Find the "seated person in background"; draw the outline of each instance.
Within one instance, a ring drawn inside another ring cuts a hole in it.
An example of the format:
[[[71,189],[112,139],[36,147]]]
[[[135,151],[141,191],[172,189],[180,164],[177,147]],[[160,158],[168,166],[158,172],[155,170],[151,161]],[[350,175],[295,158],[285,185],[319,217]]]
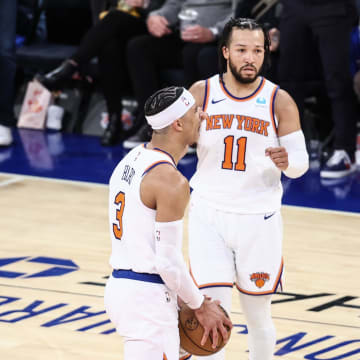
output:
[[[150,13],[147,22],[147,27],[150,34],[142,35],[134,38],[128,43],[127,58],[129,71],[135,96],[138,103],[139,109],[143,109],[146,99],[154,92],[161,87],[160,79],[158,74],[161,69],[172,68],[184,68],[184,85],[188,86],[199,78],[198,68],[195,59],[201,49],[209,44],[216,45],[217,37],[230,17],[234,15],[237,0],[220,2],[216,0],[167,0],[165,4],[159,9]],[[144,125],[136,135],[123,142],[124,148],[132,148],[140,143],[150,139],[150,132],[142,111],[138,113],[137,122]],[[193,21],[193,25],[188,26],[182,30],[177,26],[179,22],[179,14],[191,15],[197,12],[197,18]]]
[[[359,26],[358,26],[353,29],[351,36],[351,73],[353,77],[353,82],[354,90],[356,94],[358,101],[359,104],[360,102],[360,30]]]
[[[280,43],[279,72],[279,81],[282,88],[289,92],[297,104],[303,122],[304,101],[307,89],[306,74],[313,65],[313,59],[317,51],[321,60],[322,70],[322,77],[325,83],[327,95],[331,104],[331,110],[334,132],[334,142],[331,154],[322,167],[319,175],[323,178],[340,178],[350,174],[355,171],[356,126],[359,116],[356,106],[356,100],[353,90],[352,78],[349,65],[350,61],[350,40],[351,32],[357,24],[358,17],[355,0],[319,0],[315,1],[305,0],[282,0],[283,9],[280,24],[281,39]],[[311,48],[315,45],[316,49]]]
[[[10,146],[13,142],[13,137],[11,131],[11,127],[15,125],[15,120],[13,111],[14,101],[15,76],[16,70],[15,49],[16,27],[16,19],[17,3],[13,0],[1,0],[0,3],[0,83],[0,146]]]
[[[101,144],[109,147],[128,135],[123,129],[121,120],[122,108],[121,97],[129,93],[130,86],[127,75],[126,56],[126,50],[127,42],[135,36],[148,33],[145,21],[148,13],[162,5],[163,0],[122,0],[119,7],[110,11],[106,14],[102,13],[102,20],[97,23],[85,36],[75,54],[68,59],[64,61],[60,67],[42,77],[38,77],[42,84],[52,90],[60,90],[76,73],[81,72],[82,67],[95,57],[99,58],[99,72],[100,80],[103,90],[109,115],[109,122],[101,139]]]

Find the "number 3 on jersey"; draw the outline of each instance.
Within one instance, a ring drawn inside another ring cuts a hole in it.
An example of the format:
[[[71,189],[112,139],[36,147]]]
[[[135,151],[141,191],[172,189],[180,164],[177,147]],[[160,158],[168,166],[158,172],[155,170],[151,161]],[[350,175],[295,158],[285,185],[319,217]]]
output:
[[[120,192],[116,195],[114,203],[117,205],[116,214],[117,223],[113,223],[113,232],[116,239],[121,240],[122,234],[123,234],[123,230],[122,219],[125,206],[125,194],[122,192]]]
[[[247,139],[246,137],[241,137],[237,139],[237,152],[236,161],[234,167],[233,158],[234,136],[231,135],[224,138],[225,149],[224,150],[224,159],[222,162],[222,169],[242,171],[245,171],[246,167],[245,160],[246,147]]]

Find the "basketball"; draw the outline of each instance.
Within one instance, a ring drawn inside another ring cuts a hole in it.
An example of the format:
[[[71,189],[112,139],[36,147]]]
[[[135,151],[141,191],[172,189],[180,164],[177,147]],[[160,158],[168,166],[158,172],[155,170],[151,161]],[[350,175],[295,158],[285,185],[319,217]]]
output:
[[[201,341],[204,331],[203,327],[199,322],[196,317],[194,311],[185,305],[183,305],[179,312],[179,324],[178,322],[179,329],[180,341],[180,345],[184,350],[193,355],[204,356],[214,354],[221,350],[225,345],[222,335],[219,333],[218,343],[215,349],[212,348],[212,344],[211,333],[209,336],[205,344],[201,346]],[[224,308],[219,305],[219,306],[228,318],[229,317],[227,313]],[[225,326],[229,332],[232,330]]]

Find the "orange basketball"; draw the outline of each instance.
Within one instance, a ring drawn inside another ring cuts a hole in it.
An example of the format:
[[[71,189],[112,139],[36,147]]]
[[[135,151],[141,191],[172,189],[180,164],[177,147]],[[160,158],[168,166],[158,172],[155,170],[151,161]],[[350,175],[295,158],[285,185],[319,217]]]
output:
[[[179,311],[179,325],[180,344],[183,349],[189,353],[195,355],[203,356],[210,355],[216,353],[222,349],[225,345],[222,335],[219,333],[218,343],[215,349],[212,347],[212,343],[211,334],[204,345],[201,345],[201,340],[204,332],[203,328],[197,319],[193,310],[185,305]],[[224,309],[219,304],[219,306],[228,318],[228,315]],[[231,332],[231,329],[227,328],[228,332]]]

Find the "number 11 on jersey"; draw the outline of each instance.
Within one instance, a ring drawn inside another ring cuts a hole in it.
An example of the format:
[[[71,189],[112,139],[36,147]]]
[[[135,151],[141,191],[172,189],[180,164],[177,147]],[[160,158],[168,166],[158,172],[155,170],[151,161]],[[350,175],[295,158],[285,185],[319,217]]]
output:
[[[246,137],[242,137],[238,138],[236,142],[237,146],[237,152],[235,165],[233,162],[233,158],[234,136],[230,135],[224,138],[225,149],[224,150],[224,159],[222,162],[222,169],[242,171],[245,171],[246,167],[245,160],[246,149],[247,139]]]

